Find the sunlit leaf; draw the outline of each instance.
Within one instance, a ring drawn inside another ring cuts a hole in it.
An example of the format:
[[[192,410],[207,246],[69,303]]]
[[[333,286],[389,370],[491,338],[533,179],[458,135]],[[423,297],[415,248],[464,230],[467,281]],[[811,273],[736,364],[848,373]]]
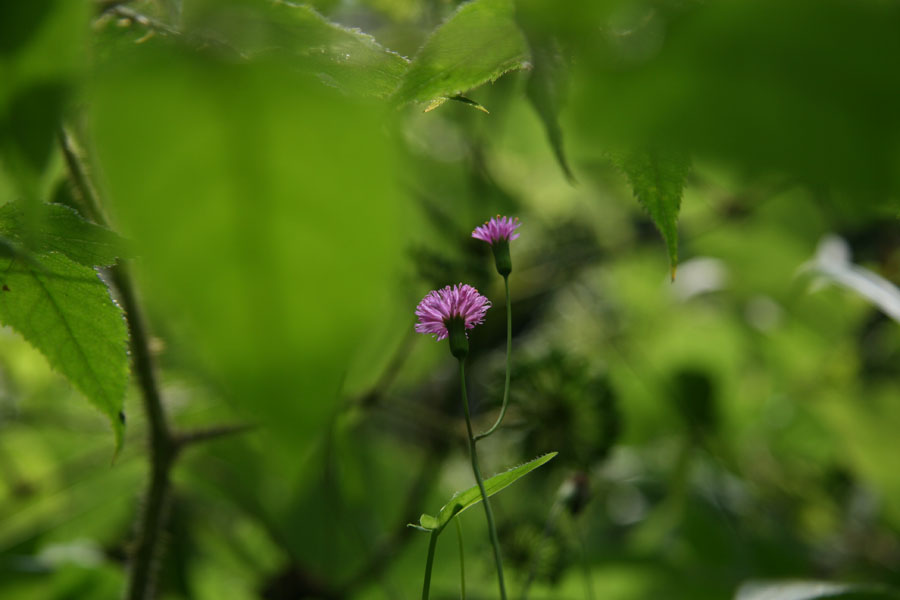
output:
[[[17,256],[0,258],[0,320],[17,331],[47,357],[49,363],[72,382],[110,421],[115,432],[117,448],[121,446],[124,427],[120,417],[128,376],[127,331],[121,310],[113,301],[106,286],[92,268],[77,264],[62,254],[52,253],[35,258]]]
[[[18,243],[35,253],[59,252],[77,263],[87,266],[109,266],[126,253],[123,240],[114,232],[84,220],[71,208],[58,204],[39,204],[26,210],[26,205],[17,202],[0,206],[0,235]]]
[[[477,485],[453,495],[448,503],[443,506],[437,516],[433,516],[426,514],[421,515],[418,528],[426,530],[441,530],[450,522],[453,517],[481,501],[481,494]],[[494,476],[484,481],[484,485],[488,496],[494,495],[530,472],[548,462],[556,456],[557,452],[551,452],[524,464]]]
[[[441,97],[452,98],[489,81],[494,81],[506,72],[524,67],[529,59],[526,42],[514,19],[514,8],[511,0],[475,0],[463,6],[431,35],[414,58],[395,99],[400,103],[428,102]]]

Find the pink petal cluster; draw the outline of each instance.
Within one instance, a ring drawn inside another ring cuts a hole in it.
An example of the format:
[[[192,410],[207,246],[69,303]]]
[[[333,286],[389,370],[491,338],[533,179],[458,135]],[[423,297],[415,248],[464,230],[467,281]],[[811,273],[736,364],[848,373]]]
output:
[[[416,332],[437,335],[436,340],[442,340],[448,337],[447,321],[456,318],[463,319],[466,329],[472,329],[477,325],[483,323],[486,311],[491,307],[491,302],[474,288],[466,284],[458,284],[429,292],[418,305],[415,312],[419,321],[415,326]]]
[[[520,226],[518,218],[512,218],[498,215],[488,221],[483,225],[476,228],[472,233],[472,237],[482,240],[490,244],[493,244],[498,241],[509,241],[517,239],[520,235],[514,231]]]

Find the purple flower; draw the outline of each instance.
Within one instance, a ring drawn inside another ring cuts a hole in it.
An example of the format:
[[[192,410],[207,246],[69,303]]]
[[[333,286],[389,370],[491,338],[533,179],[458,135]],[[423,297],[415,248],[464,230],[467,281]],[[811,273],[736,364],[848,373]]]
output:
[[[442,289],[429,292],[418,305],[415,312],[419,321],[415,326],[416,332],[435,335],[437,340],[442,340],[448,337],[448,322],[458,319],[468,329],[472,329],[477,325],[483,323],[486,311],[491,307],[490,301],[479,293],[476,289],[466,284],[459,284],[454,286],[447,286]]]
[[[519,234],[514,232],[520,225],[518,218],[512,218],[498,215],[488,221],[483,225],[476,228],[472,233],[472,237],[482,240],[492,245],[499,241],[510,241],[518,238]]]

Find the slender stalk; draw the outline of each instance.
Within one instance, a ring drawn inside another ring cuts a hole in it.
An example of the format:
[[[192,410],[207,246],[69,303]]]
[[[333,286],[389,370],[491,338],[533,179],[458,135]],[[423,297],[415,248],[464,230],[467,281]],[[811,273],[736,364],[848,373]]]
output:
[[[460,571],[460,580],[461,600],[466,600],[466,584],[465,567],[464,550],[462,530],[460,520],[457,516],[454,520],[456,524],[458,543]]]
[[[437,539],[439,534],[439,530],[433,530],[431,534],[428,549],[422,595],[422,600],[428,600],[429,596],[432,571]]]
[[[177,451],[179,451],[186,447],[205,442],[219,439],[253,430],[255,426],[251,424],[226,424],[179,432],[172,435],[172,441]]]
[[[493,548],[501,598],[503,600],[507,599],[500,547],[492,512],[479,467],[476,449],[476,442],[472,428],[467,396],[464,363],[464,358],[459,359],[461,389],[464,411],[467,429],[470,454],[473,472],[482,497],[482,503],[484,507],[489,530],[489,535]]]
[[[499,428],[507,411],[508,405],[510,385],[511,365],[511,305],[508,275],[504,275],[506,303],[507,327],[506,369],[504,390],[501,409],[497,419],[493,426],[483,433],[476,435],[474,439],[478,441],[487,437]]]

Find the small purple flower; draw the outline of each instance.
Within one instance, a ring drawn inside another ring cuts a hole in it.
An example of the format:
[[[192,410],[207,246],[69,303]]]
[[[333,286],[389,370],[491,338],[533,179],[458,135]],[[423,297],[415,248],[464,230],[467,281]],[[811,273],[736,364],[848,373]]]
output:
[[[488,221],[483,225],[476,228],[472,233],[472,237],[482,240],[492,245],[499,241],[509,241],[517,239],[520,235],[514,231],[520,226],[518,218],[512,218],[498,215]]]
[[[466,329],[472,329],[477,325],[483,323],[486,311],[491,307],[490,301],[479,293],[476,289],[466,284],[458,284],[429,292],[418,305],[415,312],[419,321],[415,326],[416,332],[435,335],[437,340],[443,340],[449,336],[448,323],[457,319],[463,323]]]

